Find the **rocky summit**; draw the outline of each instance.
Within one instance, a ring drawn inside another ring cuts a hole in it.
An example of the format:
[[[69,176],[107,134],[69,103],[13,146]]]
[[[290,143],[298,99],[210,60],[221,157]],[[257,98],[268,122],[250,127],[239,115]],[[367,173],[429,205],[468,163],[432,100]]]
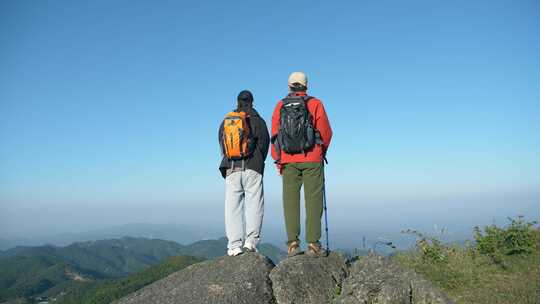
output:
[[[333,303],[340,304],[371,303],[394,304],[450,304],[454,303],[449,299],[440,291],[432,286],[432,284],[419,275],[403,268],[386,258],[374,255],[368,255],[352,265],[350,274],[343,282],[341,295]]]
[[[259,303],[263,304],[274,303],[274,299],[269,275],[274,265],[268,258],[257,253],[248,253],[235,257],[224,257],[192,265],[184,269],[141,289],[126,297],[119,300],[118,304],[190,304],[213,303],[229,303],[248,304]]]
[[[275,266],[269,259],[258,253],[246,253],[236,257],[224,257],[193,265],[145,287],[122,299],[116,303],[125,304],[154,303],[158,304],[195,303],[279,304],[328,303],[351,304],[355,303],[364,304],[370,303],[387,304],[452,304],[453,302],[421,276],[400,266],[386,258],[374,255],[365,256],[351,264],[340,254],[332,252],[328,257],[315,258],[302,255],[287,259]]]
[[[327,257],[312,258],[306,255],[299,255],[285,260],[273,269],[270,275],[273,285],[274,295],[278,304],[287,304],[330,303],[334,295],[336,290],[348,273],[348,269],[346,259],[338,253],[333,252]]]

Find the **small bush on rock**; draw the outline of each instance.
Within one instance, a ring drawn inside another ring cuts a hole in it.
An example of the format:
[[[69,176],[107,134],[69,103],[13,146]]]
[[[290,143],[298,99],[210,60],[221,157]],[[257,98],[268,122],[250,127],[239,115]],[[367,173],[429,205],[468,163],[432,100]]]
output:
[[[425,261],[439,263],[447,263],[448,259],[449,251],[453,250],[452,248],[442,243],[440,239],[436,237],[427,236],[420,232],[416,230],[409,229],[402,232],[413,235],[417,237],[416,246]]]

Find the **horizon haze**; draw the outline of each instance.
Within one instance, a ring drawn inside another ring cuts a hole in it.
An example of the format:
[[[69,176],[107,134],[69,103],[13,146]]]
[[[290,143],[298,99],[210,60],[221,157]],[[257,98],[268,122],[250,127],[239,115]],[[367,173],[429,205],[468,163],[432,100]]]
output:
[[[26,2],[0,1],[0,175],[0,239],[39,238],[67,233],[78,233],[134,223],[185,225],[198,232],[224,233],[223,215],[224,181],[217,170],[221,158],[217,138],[218,128],[225,114],[235,107],[237,94],[246,88],[254,93],[254,105],[269,126],[275,103],[287,93],[287,76],[294,71],[305,71],[309,80],[309,93],[324,102],[334,133],[326,169],[330,238],[339,246],[360,246],[362,234],[398,239],[401,229],[418,229],[431,234],[444,227],[457,241],[470,237],[473,225],[505,224],[508,216],[524,215],[527,220],[540,220],[540,4],[536,1],[348,1],[336,3],[289,2],[255,3],[245,1],[190,3],[182,2],[96,1],[88,2],[54,1]],[[281,181],[270,157],[265,166],[265,213],[263,233],[276,244],[285,236],[281,203]]]

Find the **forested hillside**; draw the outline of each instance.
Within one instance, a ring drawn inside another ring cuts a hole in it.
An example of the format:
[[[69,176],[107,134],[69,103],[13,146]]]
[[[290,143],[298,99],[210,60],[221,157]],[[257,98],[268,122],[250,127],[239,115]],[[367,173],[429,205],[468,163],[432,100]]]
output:
[[[174,242],[155,239],[125,237],[120,239],[93,241],[75,243],[65,247],[50,246],[28,247],[16,247],[3,252],[0,259],[0,302],[13,299],[24,299],[29,302],[41,297],[55,298],[62,294],[79,295],[95,288],[102,290],[107,290],[107,284],[128,284],[123,287],[134,286],[140,286],[159,277],[171,269],[177,269],[204,259],[222,256],[226,254],[226,238],[199,241],[188,245],[182,245]],[[276,262],[282,259],[285,253],[271,244],[261,244],[260,250]],[[150,268],[170,257],[175,257],[156,268]],[[141,273],[137,278],[128,275]],[[115,286],[114,290],[123,290]]]

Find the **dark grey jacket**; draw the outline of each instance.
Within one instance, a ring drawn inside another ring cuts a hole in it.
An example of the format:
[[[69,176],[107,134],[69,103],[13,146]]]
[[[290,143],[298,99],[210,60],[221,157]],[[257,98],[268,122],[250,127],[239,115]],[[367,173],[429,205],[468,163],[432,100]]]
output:
[[[249,159],[245,160],[245,168],[253,170],[263,175],[264,174],[265,160],[267,156],[269,148],[270,138],[266,123],[254,108],[242,110],[248,114],[251,131],[256,145],[252,155]],[[224,156],[223,157],[219,169],[223,177],[226,178],[226,170],[231,167],[231,161]],[[223,153],[222,145],[223,127],[223,121],[219,128],[219,135],[218,139],[222,153]]]

